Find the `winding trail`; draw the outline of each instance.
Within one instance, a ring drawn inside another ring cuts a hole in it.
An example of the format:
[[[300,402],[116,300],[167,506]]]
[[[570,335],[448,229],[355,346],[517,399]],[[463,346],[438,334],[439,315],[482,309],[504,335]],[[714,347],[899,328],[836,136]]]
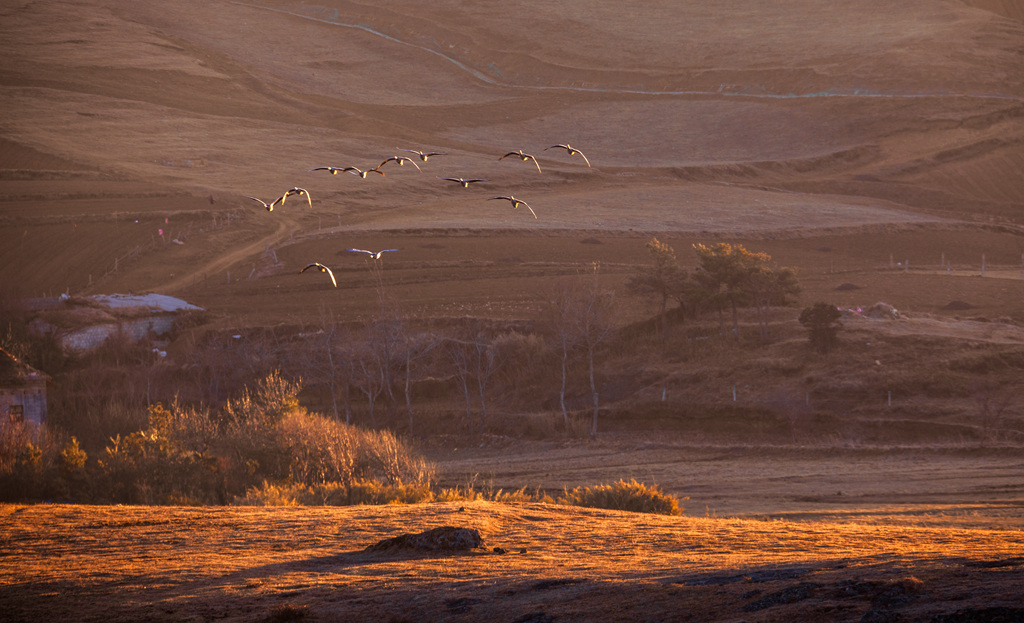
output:
[[[287,238],[293,228],[297,226],[296,222],[290,217],[282,216],[274,231],[266,236],[246,245],[232,248],[223,254],[215,257],[202,265],[165,283],[153,287],[152,291],[159,293],[169,293],[182,290],[204,274],[216,273],[225,270],[248,257],[261,252],[268,246],[273,245]]]

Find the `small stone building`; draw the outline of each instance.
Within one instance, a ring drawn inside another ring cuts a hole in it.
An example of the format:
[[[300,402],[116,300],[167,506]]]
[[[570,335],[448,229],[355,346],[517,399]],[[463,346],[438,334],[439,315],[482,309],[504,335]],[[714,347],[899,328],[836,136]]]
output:
[[[0,347],[0,418],[41,424],[46,421],[47,409],[46,384],[49,377],[45,374],[22,362]]]

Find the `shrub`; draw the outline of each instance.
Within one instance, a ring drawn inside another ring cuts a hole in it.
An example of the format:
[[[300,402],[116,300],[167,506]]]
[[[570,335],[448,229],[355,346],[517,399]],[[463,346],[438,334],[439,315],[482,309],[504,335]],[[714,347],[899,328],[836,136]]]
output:
[[[435,497],[428,482],[400,483],[387,483],[371,480],[356,480],[347,485],[334,482],[315,485],[289,484],[275,484],[265,481],[259,486],[250,488],[244,495],[235,499],[234,504],[248,506],[293,506],[297,505],[318,506],[335,506],[401,504],[421,503],[435,501]]]
[[[566,490],[557,503],[588,507],[670,515],[679,515],[681,511],[678,498],[664,493],[655,485],[649,486],[632,479],[628,482],[620,480],[613,485],[598,485],[590,487],[577,487],[570,491]]]
[[[226,503],[233,498],[252,499],[249,503],[283,504],[298,503],[324,503],[322,489],[311,493],[302,487],[321,487],[328,483],[351,489],[357,482],[371,481],[403,488],[402,482],[429,483],[434,471],[428,462],[413,453],[390,433],[367,431],[300,409],[296,399],[300,386],[273,374],[215,415],[190,408],[154,406],[149,409],[147,428],[124,437],[114,436],[97,463],[97,490],[104,501],[134,503]],[[407,492],[390,494],[400,500]]]
[[[842,325],[840,321],[842,315],[836,306],[827,303],[819,302],[810,307],[803,309],[799,317],[799,323],[808,329],[810,341],[820,353],[824,354],[829,352],[835,344],[838,332]]]
[[[61,438],[52,434],[46,426],[6,419],[0,420],[0,501],[26,501],[34,499],[64,499],[73,493],[68,482],[63,476],[61,468]]]
[[[122,437],[118,435],[111,439],[97,465],[93,489],[98,501],[143,504],[197,504],[223,501],[223,480],[218,471],[216,458],[211,444],[216,442],[216,428],[204,412],[187,409],[166,409],[159,404],[149,407],[149,423],[146,429]]]

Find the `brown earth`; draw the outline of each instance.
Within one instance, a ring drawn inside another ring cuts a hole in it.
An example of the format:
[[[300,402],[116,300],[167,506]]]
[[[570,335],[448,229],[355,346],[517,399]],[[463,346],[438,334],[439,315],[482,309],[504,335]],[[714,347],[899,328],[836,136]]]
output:
[[[644,243],[654,235],[674,246],[683,266],[694,266],[693,242],[737,241],[798,269],[803,290],[797,308],[823,300],[848,308],[889,302],[909,317],[902,323],[848,322],[851,367],[805,357],[800,379],[822,366],[816,386],[842,392],[857,366],[882,381],[948,361],[981,368],[1022,343],[1024,296],[1024,15],[1018,3],[997,0],[820,3],[804,0],[734,3],[434,2],[386,6],[362,1],[86,2],[6,4],[0,14],[0,289],[5,297],[150,291],[179,296],[210,310],[211,328],[316,324],[326,308],[351,321],[370,315],[376,287],[363,259],[345,248],[402,248],[384,258],[385,285],[413,319],[531,319],[555,281],[599,261],[603,280],[621,295],[624,322],[648,318],[655,305],[627,297],[622,284],[647,259]],[[1009,606],[1006,585],[1020,580],[1020,442],[1010,431],[996,444],[977,444],[976,426],[938,391],[892,416],[878,404],[847,405],[860,427],[829,440],[802,423],[806,436],[724,439],[700,419],[677,419],[664,431],[632,434],[628,412],[680,412],[737,382],[732,370],[702,376],[672,361],[653,362],[652,383],[608,415],[609,432],[594,443],[492,441],[471,449],[427,448],[453,483],[477,478],[500,487],[573,486],[636,476],[690,499],[684,520],[569,509],[472,505],[467,513],[489,543],[543,554],[377,560],[357,551],[396,532],[448,524],[448,507],[320,510],[6,508],[2,599],[23,617],[61,611],[71,618],[299,618],[325,618],[552,620],[689,618],[696,620],[860,620],[889,581],[922,580],[904,620],[924,620],[960,609]],[[772,396],[757,378],[787,383],[795,336],[736,374],[758,402]],[[385,177],[330,176],[317,165],[373,167],[402,148],[446,151],[415,168],[384,165]],[[295,185],[310,190],[312,208],[295,197],[269,213],[247,196],[270,200]],[[743,611],[743,605],[774,595],[779,604],[803,590],[815,595],[783,607]],[[335,291],[321,273],[297,273],[312,260],[332,266],[340,285]],[[527,201],[539,217],[488,198],[511,193]],[[537,155],[542,174],[530,163],[499,156],[520,149]],[[756,582],[758,569],[792,569],[794,574]],[[560,149],[544,149],[560,142],[582,149],[592,166]],[[437,177],[488,178],[467,190]],[[1009,385],[1018,368],[1002,366],[991,377]],[[1019,399],[1006,418],[1021,418]]]

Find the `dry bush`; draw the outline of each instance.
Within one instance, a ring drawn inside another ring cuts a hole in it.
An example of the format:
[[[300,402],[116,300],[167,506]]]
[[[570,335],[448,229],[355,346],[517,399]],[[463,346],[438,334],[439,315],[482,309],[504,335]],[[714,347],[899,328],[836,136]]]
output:
[[[238,397],[226,401],[220,416],[230,424],[246,427],[259,427],[278,422],[287,414],[299,409],[297,397],[301,387],[301,382],[286,380],[277,370],[258,381],[254,390],[246,386]]]
[[[244,495],[235,498],[234,504],[246,506],[338,506],[361,505],[405,504],[433,502],[436,498],[428,482],[405,483],[401,482],[385,483],[373,480],[355,480],[347,484],[332,482],[309,485],[296,483],[284,484],[275,484],[264,480],[261,485],[249,488]]]
[[[292,482],[307,484],[330,482],[352,482],[355,473],[356,449],[359,443],[352,431],[335,421],[318,416],[299,413],[290,413],[275,428],[278,432],[275,440],[270,440],[289,457],[287,479]]]
[[[233,504],[243,506],[300,506],[299,498],[305,495],[308,489],[305,485],[289,484],[275,484],[264,480],[261,485],[249,488],[244,495],[234,498]]]
[[[526,486],[515,490],[487,487],[480,489],[473,483],[452,488],[432,489],[427,482],[405,483],[401,482],[385,483],[373,480],[358,480],[346,485],[341,483],[323,483],[318,485],[278,484],[266,481],[233,500],[236,505],[263,506],[327,505],[332,506],[402,504],[436,502],[487,501],[503,503],[549,503],[668,515],[681,515],[678,498],[664,493],[656,486],[649,486],[634,480],[627,482],[621,480],[613,485],[601,485],[574,488],[556,499],[539,489],[530,490]]]
[[[434,500],[434,495],[428,482],[404,483],[400,481],[389,483],[383,483],[372,480],[359,480],[351,484],[347,489],[347,496],[344,503],[348,505],[369,504],[403,504],[429,502]]]
[[[359,478],[369,478],[387,483],[410,482],[428,482],[433,479],[434,469],[430,463],[413,452],[403,443],[388,431],[368,431],[352,428],[359,433],[359,444],[357,448],[355,475]]]
[[[122,437],[114,436],[97,463],[96,490],[104,501],[138,503],[224,503],[264,483],[262,496],[282,505],[297,497],[296,487],[317,487],[327,483],[347,487],[364,478],[388,484],[429,483],[433,473],[431,465],[387,432],[365,431],[319,415],[306,413],[296,402],[300,385],[272,374],[217,413],[174,405],[169,409],[159,405],[150,408],[147,428]]]
[[[69,500],[84,499],[88,497],[85,469],[86,454],[82,450],[74,436],[69,441],[60,433],[54,434],[44,425],[1,419],[0,424],[0,501],[7,502],[50,499]]]
[[[662,492],[657,485],[647,485],[632,479],[628,482],[620,480],[613,485],[600,485],[585,487],[577,487],[570,491],[566,490],[557,503],[579,506],[636,512],[672,515],[680,515],[679,498]]]

